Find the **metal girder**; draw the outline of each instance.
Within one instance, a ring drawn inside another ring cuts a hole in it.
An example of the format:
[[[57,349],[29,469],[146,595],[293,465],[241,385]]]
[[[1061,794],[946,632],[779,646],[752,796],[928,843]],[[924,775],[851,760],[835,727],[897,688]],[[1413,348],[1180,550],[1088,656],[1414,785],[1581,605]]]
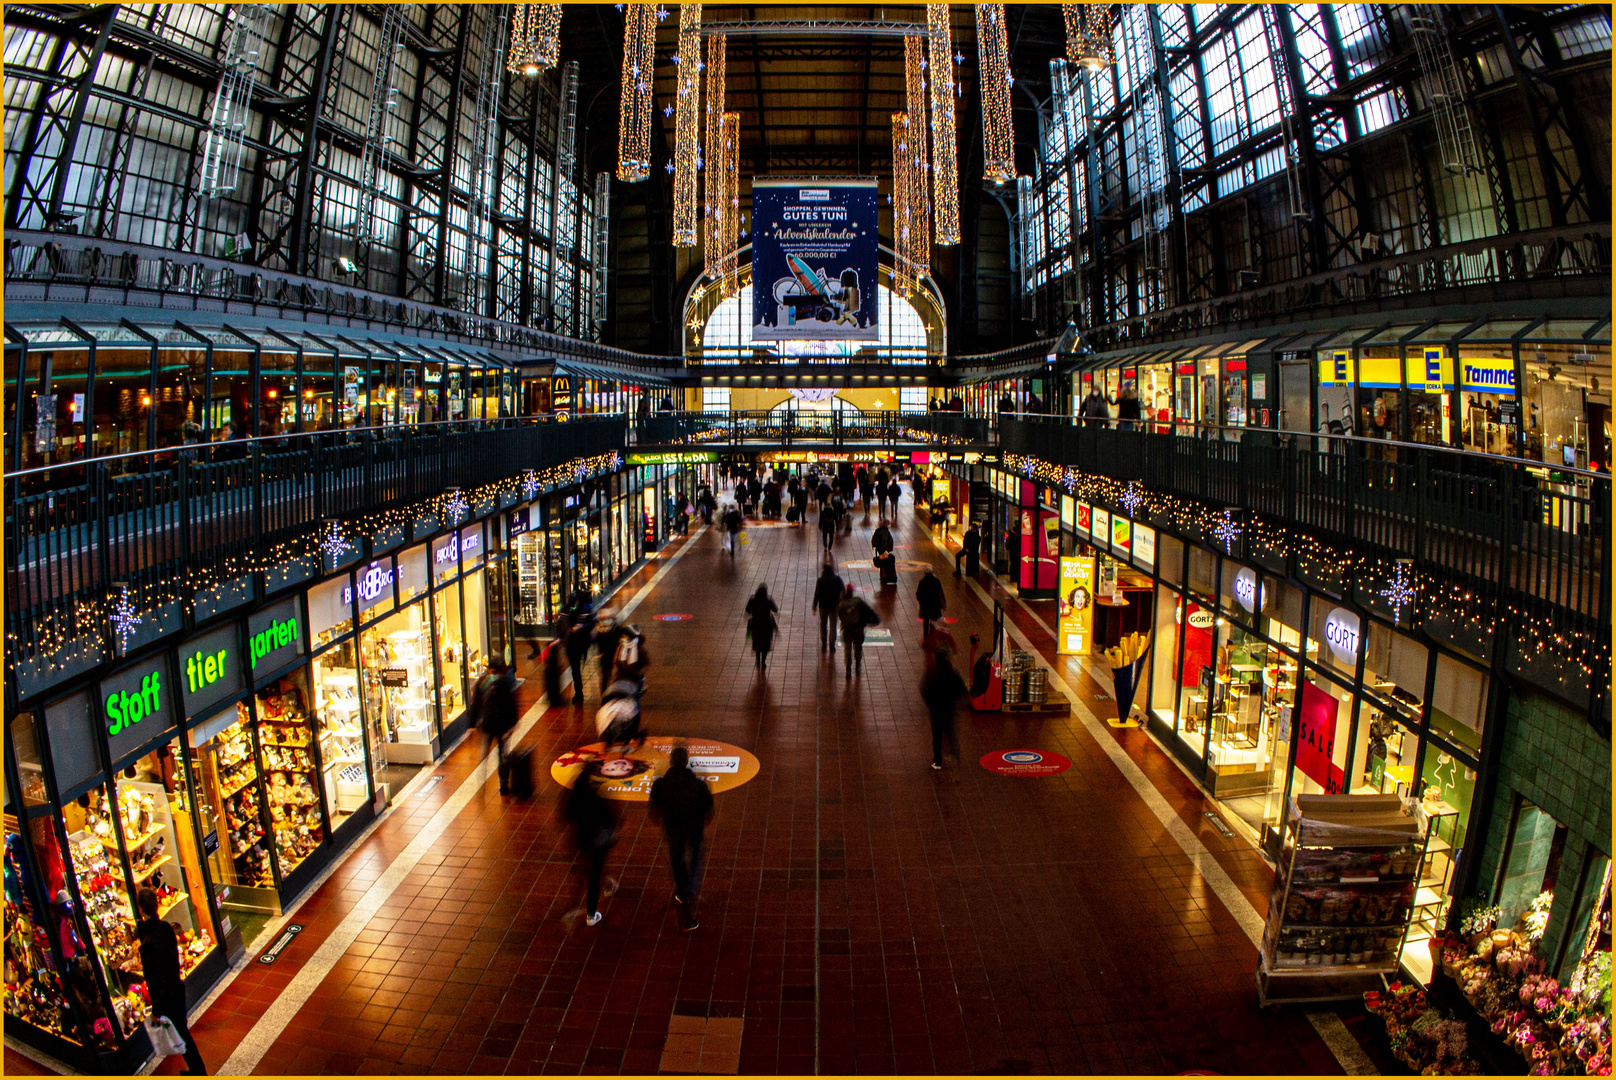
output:
[[[322,130],[330,128],[329,119],[336,115],[336,99],[342,85],[341,65],[348,60],[347,41],[352,32],[353,6],[333,4],[321,41],[320,62],[312,88],[309,115],[305,118],[304,139],[299,155],[299,180],[296,207],[290,232],[290,249],[300,273],[321,277],[319,264],[327,214],[332,202],[327,195],[331,140],[321,137]]]
[[[854,145],[783,146],[774,144],[770,149],[768,158],[760,172],[771,169],[811,171],[821,169],[836,169],[858,165],[858,147]],[[871,147],[867,163],[871,170],[890,165],[890,152]]]
[[[99,208],[94,221],[84,232],[98,236],[115,237],[134,132],[144,112],[140,104],[144,99],[154,65],[152,57],[148,53],[146,62],[132,66],[128,90],[129,100],[121,104],[109,136],[106,155],[100,167],[101,175],[98,194],[91,203]]]
[[[1569,100],[1570,95],[1551,74],[1561,61],[1551,30],[1536,15],[1523,11],[1511,12],[1503,5],[1492,6],[1503,45],[1533,128],[1532,132],[1553,225],[1558,226],[1582,221],[1601,220],[1609,217],[1609,193],[1596,181],[1599,174],[1580,116]],[[1524,62],[1529,55],[1535,64]]]
[[[860,62],[867,56],[875,60],[902,62],[904,54],[902,44],[894,45],[873,37],[861,44],[853,43],[838,44],[829,42],[778,41],[772,40],[755,42],[751,39],[731,40],[728,49],[728,61],[733,62],[752,62],[760,56],[773,61],[842,62]],[[659,60],[671,55],[674,50],[671,46]]]
[[[483,9],[476,5],[456,8],[454,49],[448,89],[440,109],[443,115],[441,135],[432,139],[417,160],[435,167],[439,179],[436,205],[423,207],[416,219],[416,233],[420,237],[422,274],[425,274],[427,256],[431,258],[431,282],[429,300],[453,308],[461,305],[450,303],[449,272],[451,238],[450,221],[459,132],[465,95],[468,44],[472,35],[472,22]]]
[[[705,22],[701,30],[703,38],[722,35],[757,37],[889,37],[901,39],[910,36],[924,36],[928,29],[924,23],[842,20],[753,20]]]
[[[421,175],[405,179],[399,222],[400,247],[395,290],[402,297],[422,299],[431,297],[430,269],[436,255],[429,250],[435,231],[434,197],[443,191],[442,149],[447,145],[446,111],[450,94],[443,92],[443,81],[455,86],[455,63],[460,37],[459,27],[467,9],[459,5],[433,4],[426,14],[425,47],[420,49],[421,62],[411,106],[408,154],[425,171],[436,172],[441,180],[435,191],[421,183]],[[447,47],[436,47],[445,27],[451,29]],[[446,81],[442,67],[446,59],[450,67]]]

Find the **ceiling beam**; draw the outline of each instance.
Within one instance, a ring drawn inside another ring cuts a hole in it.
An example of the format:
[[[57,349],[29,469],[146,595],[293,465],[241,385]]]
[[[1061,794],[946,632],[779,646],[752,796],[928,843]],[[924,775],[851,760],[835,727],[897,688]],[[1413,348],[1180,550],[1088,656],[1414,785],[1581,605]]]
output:
[[[752,20],[703,23],[701,32],[704,37],[726,34],[747,36],[752,38],[767,37],[847,37],[871,36],[903,38],[909,36],[923,36],[928,30],[923,23],[901,22],[835,20]]]

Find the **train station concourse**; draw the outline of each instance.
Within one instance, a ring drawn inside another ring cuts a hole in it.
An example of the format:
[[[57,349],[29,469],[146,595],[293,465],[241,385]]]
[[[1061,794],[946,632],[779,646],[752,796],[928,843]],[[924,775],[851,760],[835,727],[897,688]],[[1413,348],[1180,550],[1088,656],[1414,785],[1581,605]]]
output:
[[[1611,1064],[1611,8],[1597,5],[1075,3],[749,6],[668,3],[6,4],[4,32],[4,1071],[10,1074],[700,1074],[1609,1075]]]

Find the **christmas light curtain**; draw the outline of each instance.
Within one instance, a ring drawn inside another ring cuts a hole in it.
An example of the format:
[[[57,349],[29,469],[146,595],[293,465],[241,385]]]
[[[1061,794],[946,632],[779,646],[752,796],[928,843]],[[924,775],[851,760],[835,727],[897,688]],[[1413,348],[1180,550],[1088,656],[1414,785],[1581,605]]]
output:
[[[677,95],[675,103],[675,153],[673,242],[676,247],[694,247],[697,243],[697,161],[700,154],[700,96],[702,4],[688,3],[680,6],[678,51],[673,57],[677,70]]]
[[[507,70],[514,74],[536,75],[542,69],[556,66],[559,61],[559,32],[562,10],[561,3],[513,4],[509,47],[507,54]]]
[[[1010,95],[1013,77],[1010,71],[1004,9],[1003,3],[976,4],[980,92],[983,112],[984,178],[1001,185],[1016,178]]]
[[[908,214],[909,238],[909,258],[915,286],[929,270],[930,247],[932,242],[931,203],[929,190],[928,113],[926,98],[926,40],[918,37],[905,37],[905,113],[909,120],[906,152],[910,181]]]
[[[650,167],[650,143],[655,37],[657,23],[655,5],[632,3],[625,7],[625,31],[621,87],[617,178],[624,182],[641,182],[648,176]]]
[[[915,288],[915,275],[912,267],[911,254],[913,218],[912,205],[912,158],[908,150],[910,121],[907,112],[895,112],[891,114],[892,136],[893,180],[892,202],[894,249],[895,256],[893,272],[894,284],[900,295],[910,296]]]
[[[723,250],[722,241],[725,234],[723,224],[729,203],[722,190],[723,132],[726,73],[727,39],[723,34],[707,38],[705,116],[705,142],[703,154],[704,270],[707,277],[716,281],[722,276],[719,266]]]
[[[960,241],[959,202],[959,180],[957,154],[950,7],[946,4],[927,4],[928,48],[931,83],[933,170],[933,209],[935,216],[935,243],[941,246],[957,245]]]

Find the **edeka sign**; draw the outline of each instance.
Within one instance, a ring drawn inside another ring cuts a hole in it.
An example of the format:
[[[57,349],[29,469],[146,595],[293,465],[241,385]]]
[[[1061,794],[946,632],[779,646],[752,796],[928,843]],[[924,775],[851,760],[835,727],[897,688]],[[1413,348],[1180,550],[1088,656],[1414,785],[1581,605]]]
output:
[[[1513,394],[1516,389],[1514,360],[1508,357],[1466,357],[1460,359],[1460,390],[1501,394]]]
[[[877,277],[877,182],[873,179],[809,185],[799,181],[754,180],[752,188],[753,339],[758,340],[879,340]]]
[[[1296,760],[1298,769],[1323,788],[1325,794],[1338,794],[1344,791],[1344,770],[1332,761],[1340,701],[1309,681],[1303,681],[1299,695]]]
[[[1342,662],[1350,666],[1356,665],[1360,633],[1360,623],[1357,615],[1342,608],[1334,608],[1329,613],[1324,624],[1324,637],[1332,653]]]
[[[166,660],[160,656],[126,668],[102,681],[99,688],[100,716],[107,733],[110,759],[113,763],[174,727],[172,691]]]
[[[239,653],[238,625],[232,623],[190,640],[180,647],[181,696],[186,716],[193,716],[240,691],[244,685]]]
[[[679,452],[657,453],[634,453],[625,454],[626,463],[630,465],[679,465],[713,463],[718,460],[717,452]]]
[[[303,631],[297,598],[293,597],[249,617],[248,623],[250,664],[254,673],[274,670],[304,654],[305,650]]]

